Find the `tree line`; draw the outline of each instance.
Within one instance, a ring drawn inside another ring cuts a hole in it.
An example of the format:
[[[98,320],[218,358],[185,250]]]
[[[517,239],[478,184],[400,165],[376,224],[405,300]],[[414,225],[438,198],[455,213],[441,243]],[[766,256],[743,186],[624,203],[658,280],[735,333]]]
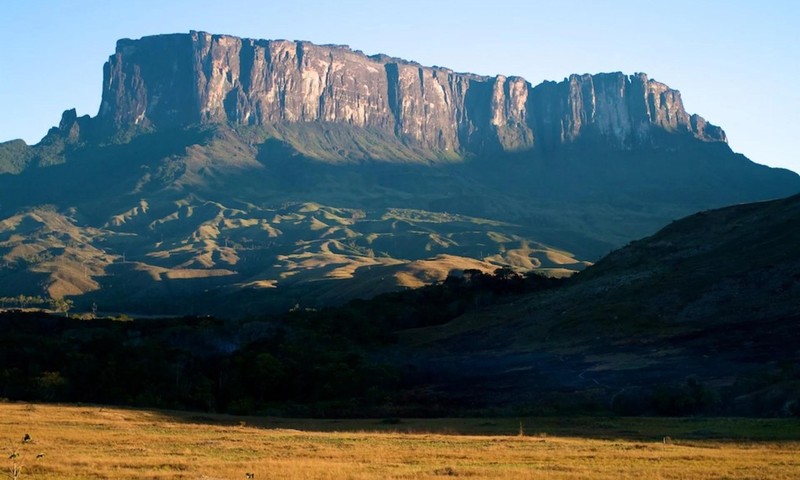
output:
[[[32,296],[22,294],[13,296],[0,297],[0,308],[6,309],[15,307],[20,309],[31,308],[51,309],[53,311],[66,313],[73,307],[73,301],[64,297],[54,298],[38,296]]]
[[[255,315],[243,320],[226,320],[210,317],[190,317],[163,319],[99,318],[88,320],[51,315],[46,312],[11,310],[0,314],[0,398],[33,401],[85,402],[237,413],[261,413],[303,415],[361,416],[389,411],[418,380],[384,357],[396,340],[395,331],[444,323],[472,309],[499,302],[512,295],[559,285],[559,280],[500,269],[493,274],[471,271],[424,288],[384,294],[369,300],[355,300],[343,306],[316,311],[300,310],[277,316]],[[52,303],[40,297],[12,297],[7,303],[22,307]]]

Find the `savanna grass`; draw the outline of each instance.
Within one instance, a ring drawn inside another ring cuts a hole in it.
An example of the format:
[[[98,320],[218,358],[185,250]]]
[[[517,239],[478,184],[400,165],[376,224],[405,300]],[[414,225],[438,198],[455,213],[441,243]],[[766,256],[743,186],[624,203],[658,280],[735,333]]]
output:
[[[797,420],[687,419],[525,419],[351,420],[337,421],[249,418],[88,406],[29,405],[0,403],[0,444],[10,453],[18,451],[17,465],[24,466],[18,478],[55,479],[209,479],[267,478],[300,479],[429,479],[451,477],[484,478],[629,479],[792,479],[800,477],[800,440]],[[12,459],[2,470],[9,477]],[[22,443],[25,434],[30,435],[31,441]]]

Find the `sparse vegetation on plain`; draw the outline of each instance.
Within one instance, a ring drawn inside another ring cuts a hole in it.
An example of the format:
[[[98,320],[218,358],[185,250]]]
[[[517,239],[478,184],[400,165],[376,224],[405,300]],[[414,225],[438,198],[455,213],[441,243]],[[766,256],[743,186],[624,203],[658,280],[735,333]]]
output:
[[[63,406],[0,403],[0,441],[9,454],[16,451],[24,467],[18,478],[55,479],[226,479],[230,478],[339,479],[409,478],[430,479],[447,477],[490,478],[606,479],[643,478],[674,479],[794,479],[800,475],[800,429],[797,420],[715,419],[580,419],[524,418],[525,434],[519,436],[519,419],[357,420],[298,420],[204,415],[167,411],[128,410],[98,406]],[[2,470],[9,472],[13,458]],[[30,442],[20,440],[29,433]]]

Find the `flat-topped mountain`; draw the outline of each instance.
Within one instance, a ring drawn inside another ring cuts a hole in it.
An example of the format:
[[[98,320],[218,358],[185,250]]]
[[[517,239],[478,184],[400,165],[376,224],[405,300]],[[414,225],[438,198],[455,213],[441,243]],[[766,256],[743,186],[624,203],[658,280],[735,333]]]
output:
[[[382,55],[371,56],[339,46],[319,46],[306,42],[257,40],[195,32],[118,41],[116,52],[104,67],[103,96],[96,122],[99,130],[122,129],[137,126],[160,128],[182,127],[200,123],[229,123],[233,125],[269,125],[281,122],[329,122],[384,130],[394,133],[401,141],[420,146],[432,156],[550,148],[556,145],[602,140],[622,149],[658,141],[656,132],[680,133],[705,141],[726,141],[724,132],[696,115],[687,115],[678,92],[641,74],[627,76],[620,73],[592,75],[574,75],[560,83],[547,82],[534,87],[523,78],[502,76],[488,77],[457,73],[445,68],[427,67]]]
[[[730,150],[723,131],[684,109],[679,92],[640,74],[573,75],[561,82],[545,82],[535,86],[518,77],[486,77],[423,66],[383,55],[369,56],[346,47],[277,40],[257,40],[192,32],[121,40],[105,66],[101,107],[94,118],[68,109],[37,146],[17,140],[0,144],[0,295],[72,296],[80,306],[96,303],[107,310],[223,312],[233,306],[245,311],[265,305],[281,310],[297,305],[317,306],[384,291],[442,280],[452,271],[506,267],[565,275],[578,270],[616,247],[653,232],[675,218],[713,207],[786,196],[800,191],[800,178],[792,172],[758,165]]]

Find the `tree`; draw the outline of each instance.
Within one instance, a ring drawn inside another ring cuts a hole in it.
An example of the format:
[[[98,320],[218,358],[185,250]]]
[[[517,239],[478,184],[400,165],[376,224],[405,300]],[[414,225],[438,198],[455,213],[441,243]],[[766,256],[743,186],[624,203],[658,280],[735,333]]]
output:
[[[494,271],[494,275],[497,279],[502,280],[509,280],[517,276],[515,271],[509,267],[505,267],[498,268]]]
[[[73,301],[70,299],[66,299],[62,297],[55,299],[51,299],[51,306],[54,310],[58,312],[63,312],[67,316],[69,311],[73,305]]]

